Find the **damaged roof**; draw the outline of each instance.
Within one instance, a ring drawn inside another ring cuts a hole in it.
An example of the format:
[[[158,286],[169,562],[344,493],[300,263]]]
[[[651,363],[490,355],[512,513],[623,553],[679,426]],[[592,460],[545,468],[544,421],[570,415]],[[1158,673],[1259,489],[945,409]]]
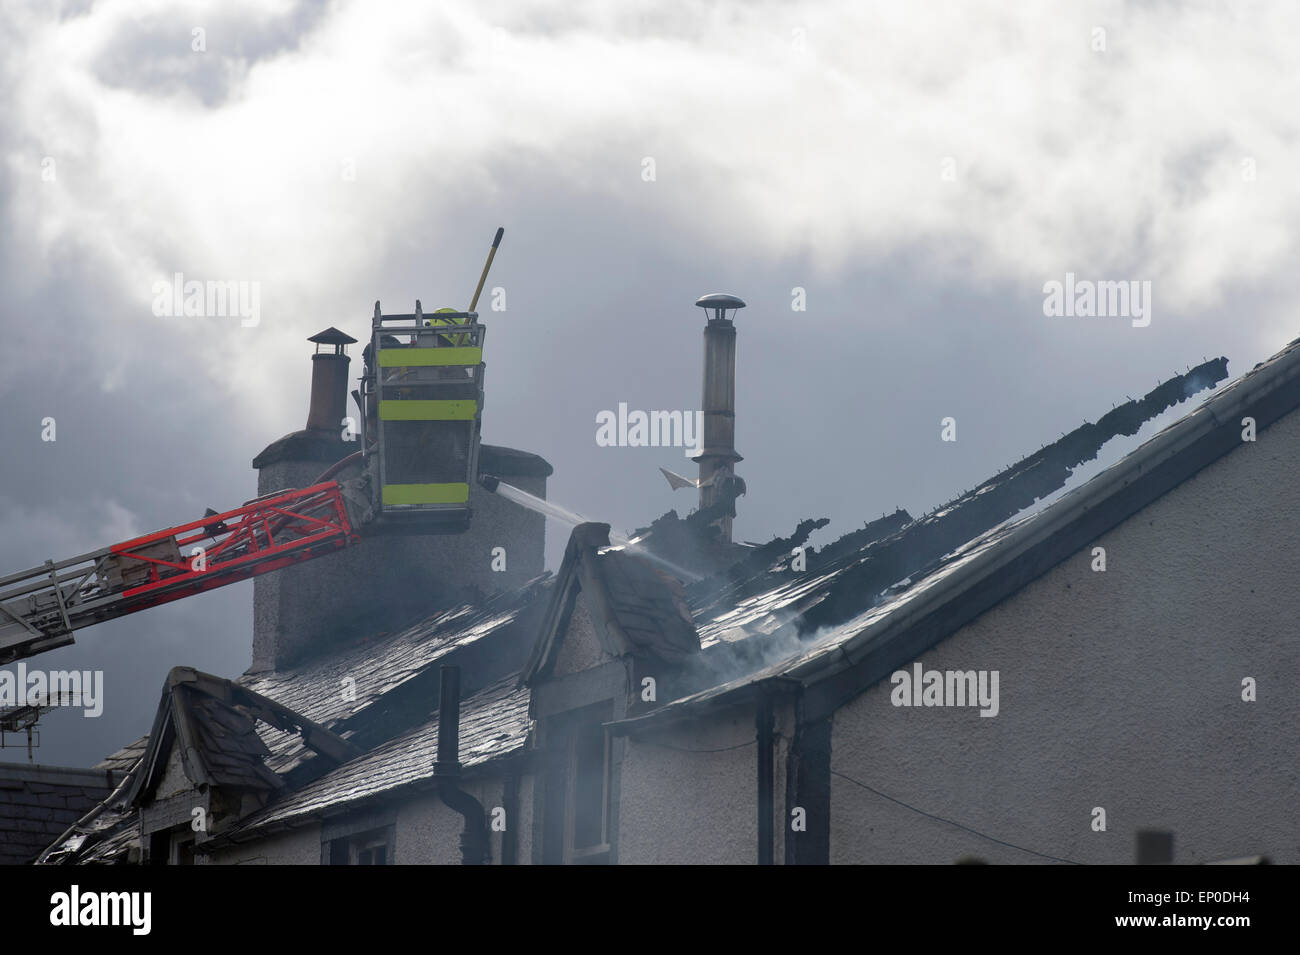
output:
[[[178,752],[187,777],[198,787],[213,786],[234,791],[273,792],[287,787],[284,779],[266,764],[272,753],[257,731],[259,722],[270,729],[298,737],[303,746],[336,764],[359,755],[362,750],[316,722],[279,703],[234,682],[186,667],[175,667],[169,673],[146,750],[125,801],[137,806],[141,799],[151,796],[163,775],[173,748]]]
[[[437,749],[438,721],[436,717],[336,769],[260,811],[210,842],[213,847],[246,839],[265,831],[300,824],[306,819],[355,808],[360,802],[431,782]],[[459,744],[463,772],[521,750],[526,742],[530,724],[528,690],[517,687],[518,674],[506,677],[462,702]]]
[[[679,663],[699,651],[699,640],[681,581],[655,567],[649,560],[610,545],[608,524],[590,522],[574,527],[531,655],[520,676],[522,686],[548,673],[555,661],[561,636],[567,631],[577,592],[584,593],[598,626],[597,633],[607,653],[616,657],[631,652],[646,652],[666,662]]]
[[[998,476],[1010,486],[987,482],[948,506],[885,537],[848,552],[834,545],[809,560],[807,573],[792,578],[784,561],[738,583],[725,575],[687,588],[697,605],[697,620],[711,673],[693,691],[652,712],[619,722],[617,731],[626,733],[746,699],[763,685],[804,688],[805,718],[824,716],[911,660],[1067,557],[1241,444],[1241,418],[1252,416],[1260,430],[1300,406],[1300,339],[1224,388],[1106,470],[1032,515],[1007,521],[1016,511],[1064,485],[1073,464],[1094,457],[1107,434],[1134,434],[1145,420],[1226,376],[1226,359],[1211,361],[1066,436]]]
[[[804,689],[806,718],[822,716],[891,672],[1240,443],[1239,420],[1249,412],[1262,428],[1300,405],[1300,341],[1222,390],[1114,466],[1032,516],[1015,519],[1020,510],[1054,492],[1113,435],[1135,434],[1145,421],[1226,377],[1226,359],[1207,362],[1049,445],[930,515],[914,520],[902,510],[885,516],[817,551],[808,547],[806,571],[792,572],[789,555],[826,521],[804,521],[790,537],[730,551],[726,566],[687,586],[632,552],[609,547],[608,525],[584,524],[573,531],[560,572],[483,603],[438,613],[405,630],[375,637],[292,670],[247,674],[231,684],[273,702],[365,752],[340,764],[320,759],[300,733],[264,721],[257,727],[261,768],[287,782],[266,805],[216,837],[213,844],[244,839],[431,784],[436,745],[437,664],[478,660],[482,682],[468,681],[461,726],[461,761],[468,769],[516,754],[528,745],[529,682],[549,670],[579,589],[589,593],[619,652],[646,651],[685,667],[679,698],[647,714],[614,724],[621,733],[728,704],[768,687]],[[138,836],[122,789],[81,822],[50,858],[89,861],[118,859]],[[247,754],[252,744],[243,726],[206,713],[200,719],[229,733],[228,740],[203,744]],[[653,551],[657,533],[679,550],[692,525],[662,517],[638,543]],[[145,749],[134,743],[105,762],[120,766]]]
[[[152,791],[164,769],[178,709],[184,716],[194,768],[185,766],[192,781],[279,794],[270,806],[287,806],[285,819],[298,814],[287,800],[303,794],[310,805],[343,805],[420,777],[422,769],[400,759],[396,777],[368,768],[361,773],[369,782],[363,792],[345,775],[331,775],[345,758],[355,767],[362,752],[392,754],[408,745],[410,760],[419,761],[424,733],[436,744],[438,665],[453,659],[468,666],[468,677],[491,672],[493,684],[514,682],[527,649],[533,621],[553,583],[545,575],[476,606],[463,606],[439,612],[402,631],[379,635],[292,670],[246,674],[233,682],[179,667],[170,675],[151,734],[110,756],[102,765],[135,767],[122,787],[62,836],[43,856],[46,863],[119,861],[140,838],[135,803]],[[502,756],[523,744],[523,736],[509,695],[468,696],[462,734],[462,762],[469,766]],[[477,723],[468,710],[480,696],[486,709]]]

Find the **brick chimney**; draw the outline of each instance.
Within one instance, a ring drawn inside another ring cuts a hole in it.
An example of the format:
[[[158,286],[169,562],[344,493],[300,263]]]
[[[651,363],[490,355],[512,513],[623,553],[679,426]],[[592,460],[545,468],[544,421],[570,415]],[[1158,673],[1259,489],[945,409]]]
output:
[[[516,587],[544,572],[544,518],[472,483],[470,503],[474,513],[470,530],[463,534],[372,536],[347,549],[255,578],[252,671],[283,670],[347,644],[401,627],[461,601]],[[306,428],[273,441],[252,462],[258,473],[258,495],[310,486],[330,465],[360,449],[360,438],[344,440],[343,418],[356,411],[347,406],[349,360],[344,349],[355,340],[332,327],[308,339],[318,347],[312,358],[311,398]],[[551,466],[537,454],[483,444],[480,449],[480,469],[544,499]]]

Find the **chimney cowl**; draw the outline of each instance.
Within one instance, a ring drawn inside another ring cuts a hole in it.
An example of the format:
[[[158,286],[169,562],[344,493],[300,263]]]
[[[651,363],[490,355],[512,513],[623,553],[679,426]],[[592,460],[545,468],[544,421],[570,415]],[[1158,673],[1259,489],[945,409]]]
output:
[[[726,314],[727,310],[732,310],[734,319],[734,312],[746,307],[746,303],[738,297],[724,293],[711,293],[700,297],[696,302],[696,306],[713,311],[713,318],[709,321],[723,321],[730,322]]]
[[[346,345],[355,344],[357,340],[336,328],[332,326],[306,339],[310,342],[317,344],[317,352],[319,353],[321,345],[334,345],[336,349],[335,354],[343,354],[343,349]]]

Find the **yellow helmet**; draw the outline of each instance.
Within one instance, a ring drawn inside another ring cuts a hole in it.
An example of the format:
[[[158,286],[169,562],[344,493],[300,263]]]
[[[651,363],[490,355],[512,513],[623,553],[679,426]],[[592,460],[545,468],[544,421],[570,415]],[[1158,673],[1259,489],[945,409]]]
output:
[[[439,336],[454,346],[462,346],[468,344],[469,335],[461,332],[460,334],[444,335]],[[463,317],[455,318],[435,318],[428,320],[427,325],[449,325],[466,323],[468,319]],[[443,307],[436,310],[432,315],[447,314],[455,314],[459,310],[449,307]]]

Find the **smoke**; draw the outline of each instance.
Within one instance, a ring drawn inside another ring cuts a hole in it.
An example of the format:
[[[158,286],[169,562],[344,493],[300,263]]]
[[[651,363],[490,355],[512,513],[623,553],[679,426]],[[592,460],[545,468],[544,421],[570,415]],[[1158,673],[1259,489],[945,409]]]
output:
[[[777,610],[768,615],[758,627],[745,638],[734,640],[722,639],[704,648],[700,654],[689,662],[683,673],[683,679],[688,693],[744,679],[754,679],[772,675],[797,658],[833,642],[841,633],[841,628],[828,626],[800,635],[798,626],[800,615],[793,610]],[[881,602],[878,596],[871,606]]]

